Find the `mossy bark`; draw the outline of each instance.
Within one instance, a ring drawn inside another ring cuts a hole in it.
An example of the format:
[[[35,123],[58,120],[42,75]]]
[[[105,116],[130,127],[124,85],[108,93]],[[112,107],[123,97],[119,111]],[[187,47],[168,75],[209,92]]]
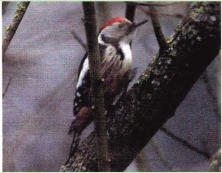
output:
[[[4,56],[7,49],[17,29],[26,11],[28,7],[30,2],[28,1],[26,2],[19,2],[16,8],[16,10],[14,14],[13,20],[11,24],[7,26],[6,30],[6,34],[4,40],[3,39],[2,51],[2,56],[4,61]]]
[[[169,118],[173,116],[176,109],[181,102],[202,73],[219,52],[220,48],[220,2],[196,2],[191,5],[187,15],[172,35],[167,41],[169,47],[158,54],[148,66],[135,85],[130,89],[128,93],[119,100],[114,111],[110,112],[107,122],[109,142],[109,149],[111,161],[111,171],[124,171],[125,169],[159,129]],[[95,149],[96,141],[94,132],[92,132],[81,144],[77,151],[70,160],[68,164],[61,167],[60,171],[98,171],[96,160],[96,153]]]

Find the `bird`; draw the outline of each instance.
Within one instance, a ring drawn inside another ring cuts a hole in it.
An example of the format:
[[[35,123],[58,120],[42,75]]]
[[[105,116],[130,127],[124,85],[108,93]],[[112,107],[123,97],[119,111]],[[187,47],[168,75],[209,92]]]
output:
[[[133,77],[135,76],[136,70],[131,69],[132,60],[132,56],[131,43],[136,33],[137,28],[147,22],[147,20],[142,20],[144,21],[138,23],[132,22],[127,19],[123,17],[116,17],[110,19],[100,26],[98,34],[98,40],[101,62],[99,70],[102,74],[104,81],[104,99],[105,109],[107,110],[116,104],[118,100],[127,90],[129,82],[132,81]],[[89,113],[90,107],[90,78],[89,65],[88,54],[86,53],[81,62],[79,68],[78,73],[78,77],[75,94],[73,112],[75,119],[73,120],[68,133],[70,134],[74,133],[75,135],[79,136],[84,129],[92,122],[93,118]]]

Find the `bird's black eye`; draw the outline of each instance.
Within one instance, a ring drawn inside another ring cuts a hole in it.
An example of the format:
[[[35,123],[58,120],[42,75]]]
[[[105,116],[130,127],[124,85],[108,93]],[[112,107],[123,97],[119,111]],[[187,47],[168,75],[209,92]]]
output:
[[[118,25],[119,28],[123,28],[124,27],[124,23]]]

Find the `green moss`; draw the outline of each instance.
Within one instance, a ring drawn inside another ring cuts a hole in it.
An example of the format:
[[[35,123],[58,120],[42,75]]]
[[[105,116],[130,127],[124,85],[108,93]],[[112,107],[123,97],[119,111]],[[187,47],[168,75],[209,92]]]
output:
[[[18,3],[18,4],[16,8],[16,11],[21,11],[25,10],[26,7],[23,5],[23,2],[22,2]]]
[[[184,26],[180,29],[183,31],[187,28]]]
[[[195,16],[195,12],[193,10],[190,15],[191,19],[192,18]]]
[[[204,9],[203,6],[201,6],[195,10],[197,11],[195,12],[202,13],[203,13]]]
[[[171,43],[173,39],[174,34],[171,34],[167,40],[166,41],[167,44]]]
[[[7,33],[10,29],[11,25],[9,24],[6,28]]]
[[[15,11],[14,18],[17,18],[18,17],[18,13],[16,12]]]
[[[171,54],[168,55],[175,56],[177,55],[177,52],[175,50],[169,53]]]
[[[158,56],[154,56],[153,59],[153,61],[156,61],[157,57]]]
[[[141,81],[143,81],[147,79],[148,75],[147,76],[147,71],[146,71],[141,75],[140,80]]]

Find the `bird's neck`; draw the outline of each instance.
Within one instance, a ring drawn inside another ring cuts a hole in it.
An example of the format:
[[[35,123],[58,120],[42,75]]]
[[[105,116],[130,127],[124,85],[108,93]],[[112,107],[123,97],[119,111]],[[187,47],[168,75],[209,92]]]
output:
[[[132,54],[131,47],[129,43],[123,42],[120,41],[118,45],[119,49],[121,49],[122,53],[124,54],[124,58],[130,60],[132,59]]]
[[[130,59],[131,61],[132,57],[132,56],[130,44],[128,41],[124,40],[122,40],[114,42],[106,42],[106,39],[103,38],[101,34],[98,37],[98,43],[103,47],[107,47],[111,46],[115,48],[118,51],[116,52],[123,55],[120,56],[123,56],[122,60],[126,58],[126,59]]]
[[[124,41],[120,41],[116,43],[114,42],[110,43],[106,43],[104,40],[99,37],[98,36],[98,40],[100,49],[100,55],[110,54],[104,52],[111,50],[115,50],[115,54],[118,55],[113,57],[119,57],[119,60],[122,65],[121,68],[120,72],[123,74],[128,71],[130,70],[132,62],[132,54],[131,47],[129,43]],[[102,57],[106,58],[108,57],[104,56]]]

